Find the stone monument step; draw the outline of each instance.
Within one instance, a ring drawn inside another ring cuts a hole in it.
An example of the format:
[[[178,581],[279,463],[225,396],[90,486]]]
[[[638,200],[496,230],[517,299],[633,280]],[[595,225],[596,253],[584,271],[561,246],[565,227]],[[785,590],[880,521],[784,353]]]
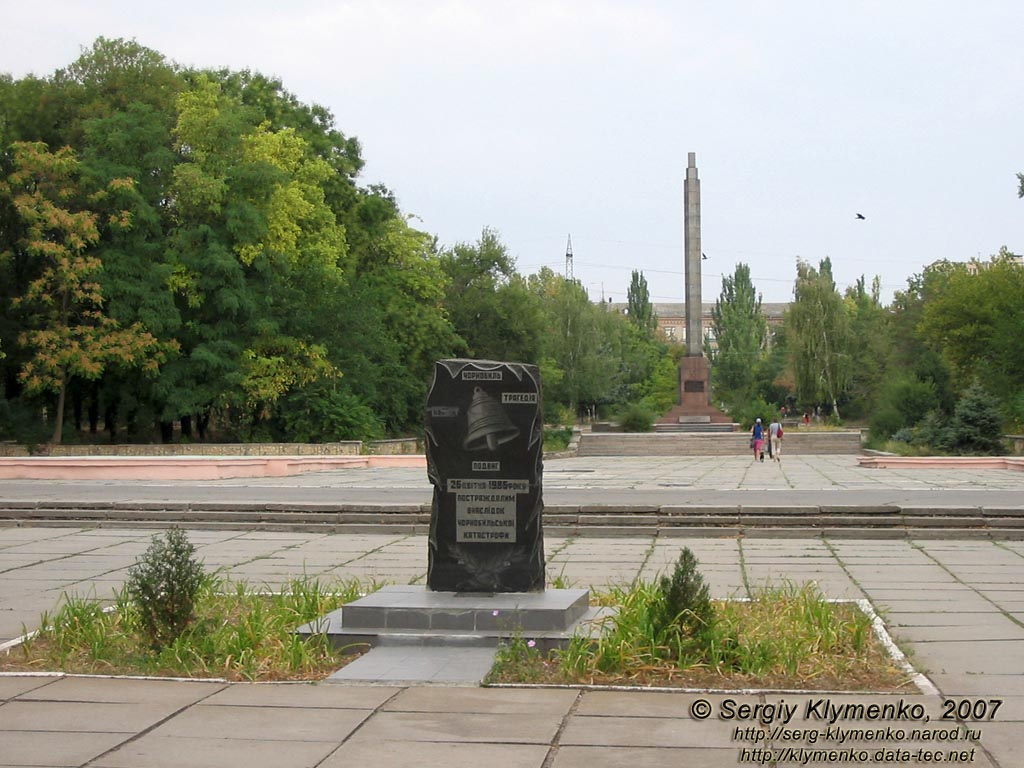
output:
[[[325,625],[324,623],[312,622],[296,630],[298,635],[325,634],[335,648],[346,653],[358,653],[381,647],[445,647],[450,646],[495,648],[503,641],[517,636],[533,642],[534,646],[545,652],[555,648],[565,648],[575,634],[593,635],[598,627],[597,621],[610,615],[610,609],[590,608],[583,618],[563,630],[493,630],[489,632],[471,633],[457,630],[441,631],[431,631],[395,630],[381,627],[347,628],[340,624]]]
[[[331,675],[325,683],[380,685],[480,685],[493,666],[497,649],[493,642],[487,645],[453,643],[425,645],[398,643],[378,646]]]
[[[374,629],[391,631],[448,632],[497,634],[517,631],[564,631],[577,622],[587,612],[589,605],[589,591],[584,589],[557,589],[526,593],[464,593],[432,591],[422,585],[395,585],[385,587],[321,618],[352,633]]]
[[[576,632],[593,633],[609,610],[589,607],[589,591],[581,589],[552,589],[537,593],[448,593],[432,592],[421,586],[391,586],[347,605],[297,629],[299,635],[325,634],[336,648],[359,652],[367,647],[408,646],[427,647],[457,645],[463,647],[495,647],[501,639],[519,636],[533,641],[542,649],[565,647]]]

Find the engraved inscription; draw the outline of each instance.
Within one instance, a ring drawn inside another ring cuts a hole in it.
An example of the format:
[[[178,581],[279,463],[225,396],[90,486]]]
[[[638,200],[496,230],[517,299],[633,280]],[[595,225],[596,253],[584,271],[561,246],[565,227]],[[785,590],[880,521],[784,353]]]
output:
[[[529,404],[534,405],[538,403],[538,395],[534,392],[504,392],[502,395],[502,404]]]
[[[464,370],[462,373],[462,379],[468,381],[501,381],[503,378],[502,371],[498,370],[494,371]]]

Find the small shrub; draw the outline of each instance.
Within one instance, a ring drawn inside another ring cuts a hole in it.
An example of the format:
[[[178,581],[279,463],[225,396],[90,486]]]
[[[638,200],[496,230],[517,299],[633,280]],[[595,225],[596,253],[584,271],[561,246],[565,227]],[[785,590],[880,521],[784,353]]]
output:
[[[639,405],[634,404],[626,407],[619,416],[618,421],[620,425],[625,432],[649,432],[653,431],[654,418],[651,412]]]
[[[147,550],[129,570],[125,588],[129,598],[136,608],[141,626],[154,648],[162,648],[174,642],[193,621],[196,596],[207,579],[202,566],[195,558],[195,548],[181,529],[171,528],[162,537],[155,536]]]
[[[660,599],[654,604],[651,624],[657,635],[669,640],[674,635],[685,641],[689,639],[695,640],[701,647],[708,631],[714,625],[714,611],[710,598],[709,589],[697,567],[698,561],[690,550],[684,546],[671,576],[662,576],[659,583]]]
[[[915,435],[914,444],[930,447],[933,451],[941,453],[951,453],[953,448],[953,436],[950,429],[949,420],[945,415],[936,410],[929,413],[915,429]]]

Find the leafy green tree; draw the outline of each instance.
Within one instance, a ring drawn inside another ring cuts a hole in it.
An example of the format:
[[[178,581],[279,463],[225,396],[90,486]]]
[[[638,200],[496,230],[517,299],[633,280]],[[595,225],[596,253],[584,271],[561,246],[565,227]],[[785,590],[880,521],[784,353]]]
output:
[[[31,327],[31,308],[23,304],[16,306],[32,281],[38,278],[42,268],[41,261],[26,251],[22,244],[28,235],[27,228],[10,195],[0,194],[0,348],[5,356],[0,359],[0,431],[34,444],[45,441],[44,430],[38,428],[38,405],[22,398],[24,386],[18,376],[33,353],[20,345],[18,340]],[[30,76],[17,80],[0,73],[0,183],[15,171],[13,145],[17,142],[36,142],[59,147],[65,144],[62,133],[66,112],[58,94],[48,80]]]
[[[545,395],[577,412],[581,404],[596,404],[612,402],[621,382],[620,358],[614,354],[616,341],[602,330],[602,323],[615,322],[611,318],[618,317],[591,303],[586,291],[578,281],[565,279],[547,268],[543,268],[529,279],[531,289],[541,302],[547,331],[543,339],[539,359],[545,386]]]
[[[280,398],[294,390],[340,374],[330,361],[325,346],[314,341],[316,329],[307,323],[313,319],[303,312],[294,312],[309,297],[307,291],[319,284],[340,285],[343,276],[340,263],[346,251],[345,235],[325,201],[321,184],[333,173],[328,163],[308,154],[306,142],[288,127],[272,133],[265,123],[242,138],[242,161],[255,167],[271,168],[278,173],[266,177],[260,196],[247,200],[249,211],[260,224],[248,238],[236,240],[235,252],[247,270],[247,283],[254,287],[267,311],[255,326],[259,331],[241,352],[239,387],[251,412],[272,409]]]
[[[838,292],[833,278],[830,259],[821,260],[819,270],[800,260],[797,264],[797,277],[794,288],[794,300],[786,313],[786,325],[797,393],[802,402],[811,403],[825,402],[831,405],[835,418],[840,418],[839,401],[845,394],[849,385],[852,365],[849,318],[842,298]]]
[[[952,384],[952,373],[936,347],[927,340],[921,330],[921,325],[925,304],[940,289],[948,277],[948,264],[938,264],[926,268],[923,273],[909,277],[906,290],[896,292],[889,314],[890,338],[886,367],[887,371],[900,371],[912,374],[916,380],[933,385],[939,408],[942,412],[951,413],[956,403],[956,397]]]
[[[654,414],[664,414],[677,404],[679,396],[679,371],[680,359],[685,353],[685,346],[663,344],[661,354],[655,361],[650,373],[637,387],[636,395],[641,404]]]
[[[851,363],[848,390],[849,404],[847,410],[849,416],[862,416],[869,412],[874,397],[887,379],[887,364],[893,342],[890,330],[890,313],[880,302],[880,278],[874,278],[870,291],[866,287],[865,277],[861,276],[855,285],[847,289],[845,297],[846,310],[850,319],[850,335],[856,342],[850,346]]]
[[[60,94],[59,103],[66,109],[63,140],[72,146],[82,147],[86,123],[93,119],[110,117],[144,103],[156,111],[170,115],[183,83],[176,68],[161,54],[132,40],[99,38],[70,65],[57,71],[52,78],[52,84]]]
[[[374,345],[367,350],[373,363],[380,364],[377,406],[389,431],[409,428],[422,423],[422,408],[434,363],[438,359],[451,356],[457,347],[457,338],[445,312],[444,301],[447,279],[429,236],[409,226],[403,218],[393,218],[386,223],[375,247],[376,258],[363,264],[355,279],[354,289],[365,303],[360,311],[377,312]]]
[[[768,335],[769,340],[754,369],[752,392],[754,401],[760,400],[772,404],[773,408],[765,412],[770,413],[784,405],[790,408],[795,406],[796,401],[794,380],[790,368],[790,356],[785,326],[781,325],[769,330]]]
[[[633,269],[631,276],[631,281],[627,291],[627,318],[640,330],[647,333],[653,333],[657,326],[657,318],[654,313],[649,294],[648,284],[642,272]]]
[[[473,358],[508,360],[535,364],[543,329],[539,300],[529,290],[525,280],[516,272],[514,262],[494,230],[485,228],[476,244],[459,244],[441,253],[440,262],[448,278],[445,299],[445,306],[451,324],[464,343],[464,353]]]
[[[267,436],[279,401],[290,393],[343,374],[325,341],[327,323],[321,309],[331,293],[344,290],[347,243],[344,231],[327,200],[323,185],[336,172],[290,127],[272,131],[268,122],[252,125],[256,112],[229,96],[211,78],[197,77],[192,88],[179,97],[179,118],[175,129],[176,145],[183,159],[174,169],[175,224],[170,252],[175,263],[170,283],[177,293],[190,333],[182,360],[170,365],[165,378],[171,386],[166,393],[169,416],[227,408],[240,435]],[[384,234],[382,248],[404,256],[402,234],[409,228],[393,224]]]
[[[644,407],[659,415],[673,406],[678,396],[678,370],[679,358],[685,351],[685,347],[671,345],[655,334],[654,329],[646,330],[637,327],[633,322],[614,312],[605,312],[609,334],[617,335],[619,340],[617,346],[620,359],[621,381],[620,389],[616,399],[623,402],[641,402]]]
[[[139,322],[164,343],[174,342],[183,321],[168,284],[172,275],[165,244],[170,225],[166,202],[169,198],[168,185],[176,159],[170,145],[171,116],[138,101],[109,116],[90,119],[84,123],[84,148],[81,154],[82,177],[90,187],[102,187],[121,177],[133,179],[133,186],[122,195],[120,214],[132,223],[130,227],[107,228],[94,251],[104,264],[100,279],[109,316],[126,326]],[[136,371],[119,371],[116,377],[107,373],[100,382],[73,393],[78,413],[82,399],[88,403],[90,432],[96,432],[100,411],[105,413],[108,428],[116,428],[117,407],[137,418],[146,412],[148,429],[159,415],[154,396],[155,378]],[[119,213],[108,209],[100,214],[108,218]]]
[[[17,143],[12,146],[14,170],[0,187],[0,194],[8,195],[25,226],[25,234],[19,245],[28,257],[40,260],[42,267],[23,295],[15,299],[15,306],[29,306],[33,316],[18,342],[33,353],[21,369],[20,378],[28,394],[51,392],[57,394],[52,442],[59,443],[62,439],[66,392],[70,378],[98,379],[109,364],[128,366],[144,365],[154,372],[163,353],[157,340],[138,323],[126,328],[103,312],[103,298],[97,278],[103,263],[89,250],[99,239],[96,214],[88,210],[73,210],[78,161],[69,147],[52,154],[42,143]],[[102,200],[133,184],[124,178],[93,194],[93,200]],[[110,224],[115,228],[131,226],[126,216],[113,215]]]
[[[738,264],[732,276],[723,276],[721,293],[712,310],[714,344],[706,339],[705,348],[709,360],[712,383],[716,398],[729,404],[737,404],[753,396],[758,366],[765,352],[768,338],[766,321],[761,311],[761,295],[754,289],[748,265]]]
[[[182,318],[181,355],[164,367],[156,393],[162,418],[169,420],[195,413],[201,427],[216,408],[244,408],[245,398],[239,388],[241,357],[255,335],[270,334],[277,328],[271,317],[265,324],[259,314],[258,292],[248,278],[256,269],[248,269],[238,256],[238,247],[258,240],[264,230],[254,201],[282,176],[274,168],[244,162],[242,138],[251,128],[246,111],[219,92],[218,85],[200,77],[190,89],[183,91],[176,102],[177,118],[173,129],[174,147],[177,157],[169,189],[171,223],[164,248],[170,272],[167,282]]]
[[[951,266],[936,289],[923,306],[919,328],[929,345],[940,353],[960,382],[982,379],[990,391],[1007,404],[1021,392],[1021,373],[1024,367],[1024,271],[1005,248],[992,261],[970,269],[965,265]]]
[[[313,155],[331,166],[333,173],[322,183],[325,199],[352,235],[363,235],[365,220],[359,220],[366,207],[375,207],[379,204],[384,208],[383,219],[389,219],[398,214],[394,199],[379,186],[370,189],[367,195],[356,188],[355,179],[364,164],[358,139],[344,135],[335,125],[334,117],[329,110],[319,105],[307,105],[285,89],[281,80],[246,70],[236,72],[224,69],[214,72],[205,72],[204,76],[217,82],[224,94],[238,102],[251,112],[254,124],[266,124],[269,131],[278,131],[285,128],[292,129],[302,138]]]

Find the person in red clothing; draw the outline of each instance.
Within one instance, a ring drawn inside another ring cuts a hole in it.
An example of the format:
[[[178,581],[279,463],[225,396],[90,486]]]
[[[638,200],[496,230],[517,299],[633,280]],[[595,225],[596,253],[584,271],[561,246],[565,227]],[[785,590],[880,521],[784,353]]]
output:
[[[764,432],[761,419],[757,418],[752,430],[752,442],[754,461],[763,461]]]

